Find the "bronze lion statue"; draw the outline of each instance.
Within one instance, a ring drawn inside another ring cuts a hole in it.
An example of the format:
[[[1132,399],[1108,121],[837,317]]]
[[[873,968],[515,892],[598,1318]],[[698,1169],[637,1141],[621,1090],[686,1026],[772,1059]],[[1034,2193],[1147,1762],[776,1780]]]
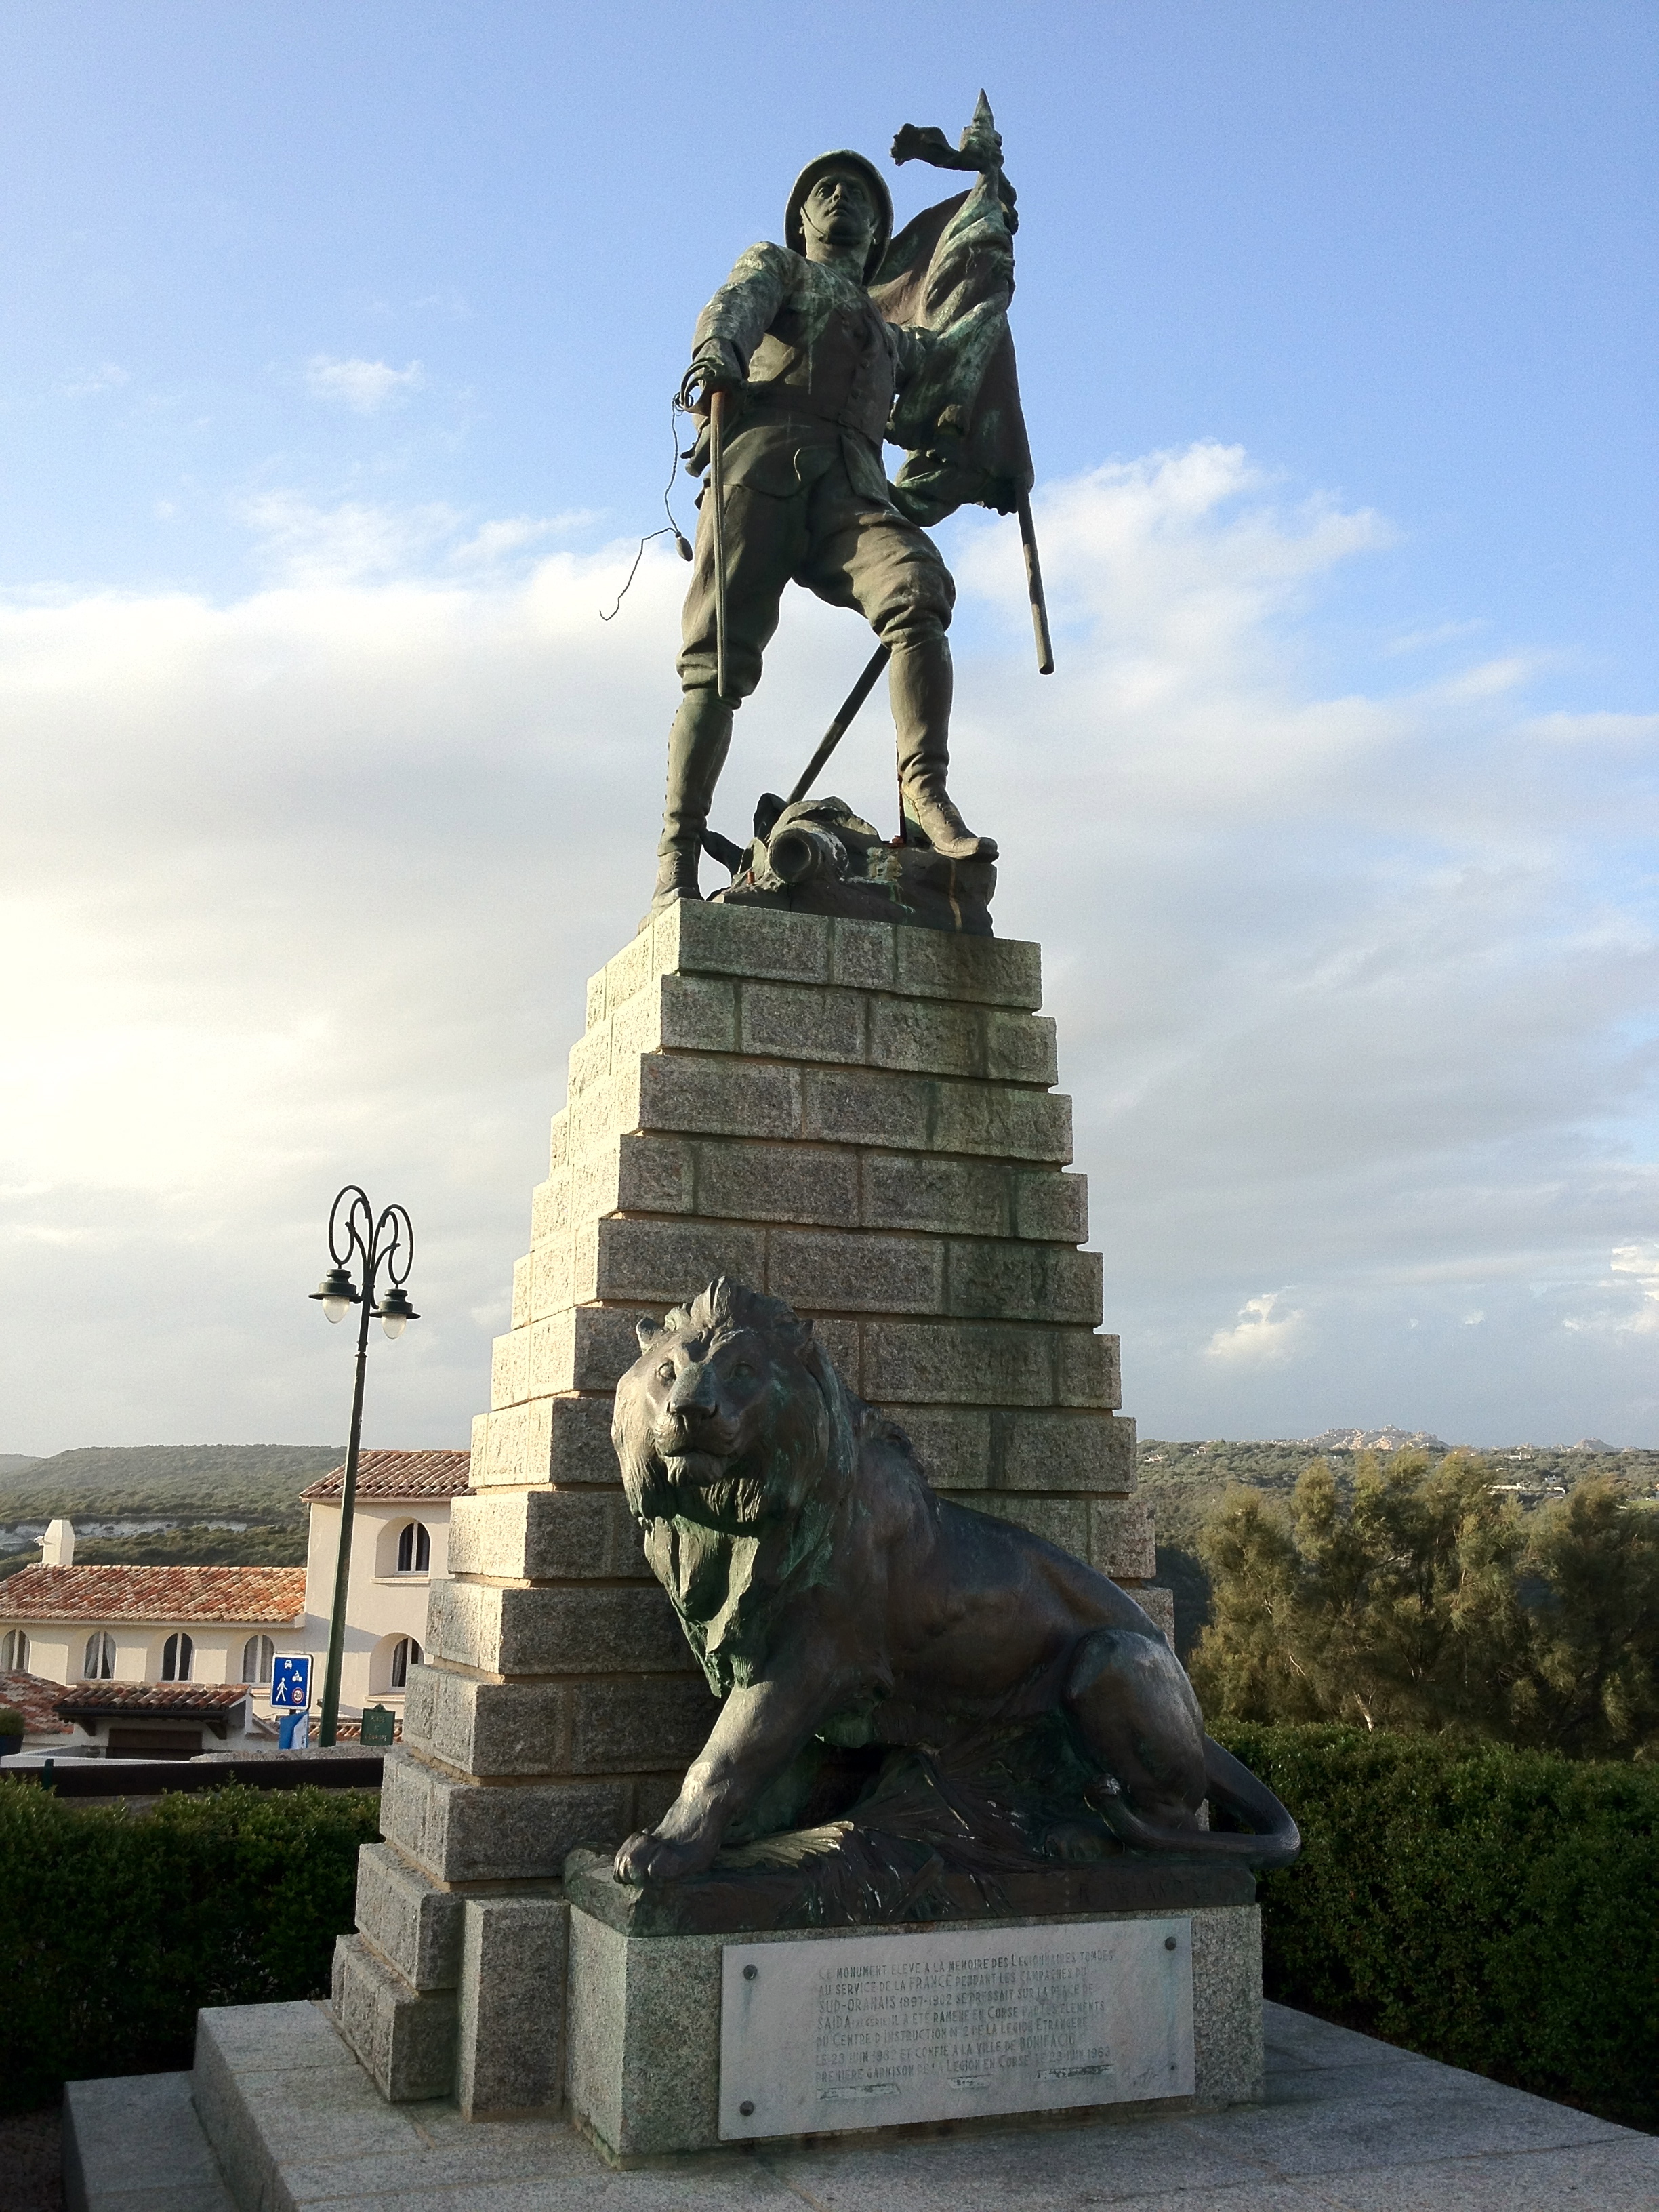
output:
[[[615,1857],[616,1875],[626,1882],[680,1880],[705,1871],[727,1838],[765,1829],[764,1804],[813,1745],[921,1749],[936,1759],[962,1744],[1058,1726],[1108,1848],[1232,1854],[1261,1864],[1285,1863],[1300,1847],[1295,1823],[1272,1793],[1206,1734],[1186,1674],[1152,1620],[1109,1577],[1020,1527],[957,1504],[933,1492],[902,1428],[850,1391],[805,1321],[781,1302],[724,1279],[664,1319],[637,1323],[642,1355],[617,1385],[612,1437],[629,1506],[644,1531],[645,1552],[723,1709],[672,1806],[654,1829],[629,1837]],[[1250,1823],[1256,1833],[1209,1832],[1200,1815],[1206,1797]],[[1063,1858],[1078,1850],[1073,1822],[1037,1846]]]

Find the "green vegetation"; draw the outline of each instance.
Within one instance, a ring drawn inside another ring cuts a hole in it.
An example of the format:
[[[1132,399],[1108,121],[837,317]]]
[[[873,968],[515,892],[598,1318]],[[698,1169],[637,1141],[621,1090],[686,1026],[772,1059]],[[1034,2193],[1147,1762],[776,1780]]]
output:
[[[1230,1725],[1217,1732],[1290,1806],[1305,1836],[1303,1859],[1261,1883],[1267,1993],[1445,2061],[1650,2130],[1659,2128],[1659,2096],[1651,2057],[1659,2030],[1659,1767],[1643,1763],[1597,1764],[1434,1737],[1345,1728]]]
[[[27,2111],[55,2096],[64,2080],[189,2067],[198,2008],[306,1997],[326,1991],[335,1936],[352,1927],[357,1848],[378,1836],[378,1796],[313,1789],[268,1793],[234,1786],[206,1795],[167,1795],[145,1818],[117,1808],[70,1808],[31,1783],[0,1780],[0,1984],[8,1994],[0,2014],[0,2110]]]
[[[1144,1440],[1139,1454],[1139,1486],[1155,1510],[1158,1540],[1158,1578],[1175,1594],[1177,1650],[1187,1658],[1210,1613],[1210,1579],[1200,1540],[1204,1526],[1230,1490],[1243,1486],[1286,1503],[1300,1477],[1316,1464],[1328,1466],[1341,1496],[1350,1495],[1362,1468],[1373,1463],[1371,1454],[1322,1450],[1310,1444]],[[1650,1498],[1659,1488],[1659,1451],[1588,1452],[1528,1446],[1504,1447],[1485,1455],[1491,1481],[1523,1486],[1522,1502],[1555,1486],[1571,1491],[1587,1480],[1602,1479],[1627,1498]],[[1435,1466],[1446,1455],[1437,1452],[1407,1455]]]
[[[0,1456],[0,1577],[38,1559],[38,1543],[16,1534],[17,1528],[66,1516],[80,1524],[76,1555],[77,1565],[299,1565],[305,1560],[307,1510],[298,1502],[301,1489],[343,1461],[344,1446],[157,1446],[76,1449],[38,1461]],[[88,1537],[85,1523],[152,1521],[167,1526],[125,1536]],[[209,1527],[207,1522],[222,1516],[247,1522],[243,1529]]]
[[[92,1448],[67,1451],[0,1475],[0,1524],[67,1516],[79,1520],[150,1519],[198,1522],[209,1515],[226,1514],[264,1522],[302,1518],[297,1492],[344,1459],[344,1446],[155,1446],[127,1448]]]
[[[1212,1510],[1197,1540],[1212,1584],[1211,1618],[1189,1656],[1189,1670],[1206,1711],[1231,1719],[1262,1722],[1359,1722],[1368,1728],[1450,1732],[1595,1759],[1659,1752],[1659,1515],[1632,1503],[1602,1478],[1583,1480],[1567,1497],[1525,1513],[1493,1487],[1486,1463],[1454,1454],[1437,1463],[1404,1454],[1386,1467],[1362,1459],[1346,1493],[1323,1462],[1309,1468],[1285,1503],[1236,1488]]]

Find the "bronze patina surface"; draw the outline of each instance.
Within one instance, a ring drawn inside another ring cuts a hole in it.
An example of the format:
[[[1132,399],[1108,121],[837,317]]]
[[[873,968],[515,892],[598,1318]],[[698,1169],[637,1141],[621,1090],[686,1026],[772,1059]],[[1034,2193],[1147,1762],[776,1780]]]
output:
[[[699,317],[680,398],[703,418],[689,465],[719,477],[702,497],[678,664],[684,695],[672,729],[656,903],[699,896],[698,860],[737,707],[756,687],[788,582],[863,615],[888,653],[905,843],[958,862],[989,862],[996,844],[967,829],[946,788],[952,673],[947,637],[955,585],[925,528],[969,500],[1012,512],[1030,490],[1031,476],[1006,321],[1013,283],[1013,195],[1001,174],[1001,143],[984,96],[957,149],[936,131],[901,131],[893,155],[977,172],[975,187],[918,217],[893,241],[891,198],[876,165],[849,149],[819,155],[798,178],[785,210],[785,244],[762,242],[744,253]],[[886,479],[881,448],[890,439],[908,455],[895,484]]]
[[[1169,1644],[1133,1598],[1106,1576],[1012,1522],[973,1511],[933,1492],[902,1429],[850,1391],[806,1322],[780,1301],[723,1279],[658,1323],[640,1322],[641,1358],[617,1383],[613,1439],[645,1552],[723,1709],[670,1811],[616,1854],[616,1877],[634,1886],[753,1875],[777,1889],[816,1887],[826,1923],[857,1917],[950,1917],[976,1894],[980,1911],[1012,1911],[1008,1883],[1060,1869],[1097,1869],[1108,1887],[1115,1859],[1166,1857],[1242,1867],[1285,1864],[1300,1847],[1295,1824],[1271,1792],[1204,1732],[1196,1698]],[[1210,1832],[1202,1824],[1206,1799],[1256,1832]]]

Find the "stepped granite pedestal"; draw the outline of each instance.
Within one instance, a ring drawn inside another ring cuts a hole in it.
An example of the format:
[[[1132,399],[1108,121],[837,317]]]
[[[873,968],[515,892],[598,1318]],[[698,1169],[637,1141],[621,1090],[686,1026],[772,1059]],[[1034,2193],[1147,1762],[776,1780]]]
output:
[[[475,1424],[471,1491],[452,1510],[448,1580],[432,1590],[424,1664],[410,1674],[402,1753],[386,1761],[382,1843],[364,1851],[355,1936],[341,1940],[334,1978],[337,2020],[384,2095],[395,2101],[453,2095],[470,2117],[557,2112],[567,2074],[565,1856],[576,1845],[612,1846],[667,1808],[716,1711],[628,1516],[609,1436],[613,1387],[638,1352],[634,1325],[723,1274],[738,1277],[808,1313],[850,1385],[903,1424],[936,1489],[1019,1522],[1109,1572],[1167,1624],[1147,1510],[1134,1495],[1134,1426],[1118,1416],[1116,1340],[1101,1334],[1100,1259],[1088,1252],[1085,1181],[1071,1172],[1070,1102],[1056,1094],[1054,1024],[1042,1015],[1037,946],[882,921],[687,902],[662,913],[591,982],[586,1035],[571,1054],[568,1103],[553,1121],[549,1178],[533,1194],[531,1249],[515,1268],[512,1331],[496,1341],[490,1410]]]

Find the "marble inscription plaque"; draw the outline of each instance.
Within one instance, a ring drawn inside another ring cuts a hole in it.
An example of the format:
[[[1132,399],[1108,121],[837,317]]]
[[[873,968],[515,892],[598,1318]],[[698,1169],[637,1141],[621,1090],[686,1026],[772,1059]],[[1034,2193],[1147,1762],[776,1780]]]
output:
[[[722,2140],[743,2140],[1188,2095],[1194,2092],[1191,1920],[1182,1917],[726,1945],[723,1951],[720,2129]]]

